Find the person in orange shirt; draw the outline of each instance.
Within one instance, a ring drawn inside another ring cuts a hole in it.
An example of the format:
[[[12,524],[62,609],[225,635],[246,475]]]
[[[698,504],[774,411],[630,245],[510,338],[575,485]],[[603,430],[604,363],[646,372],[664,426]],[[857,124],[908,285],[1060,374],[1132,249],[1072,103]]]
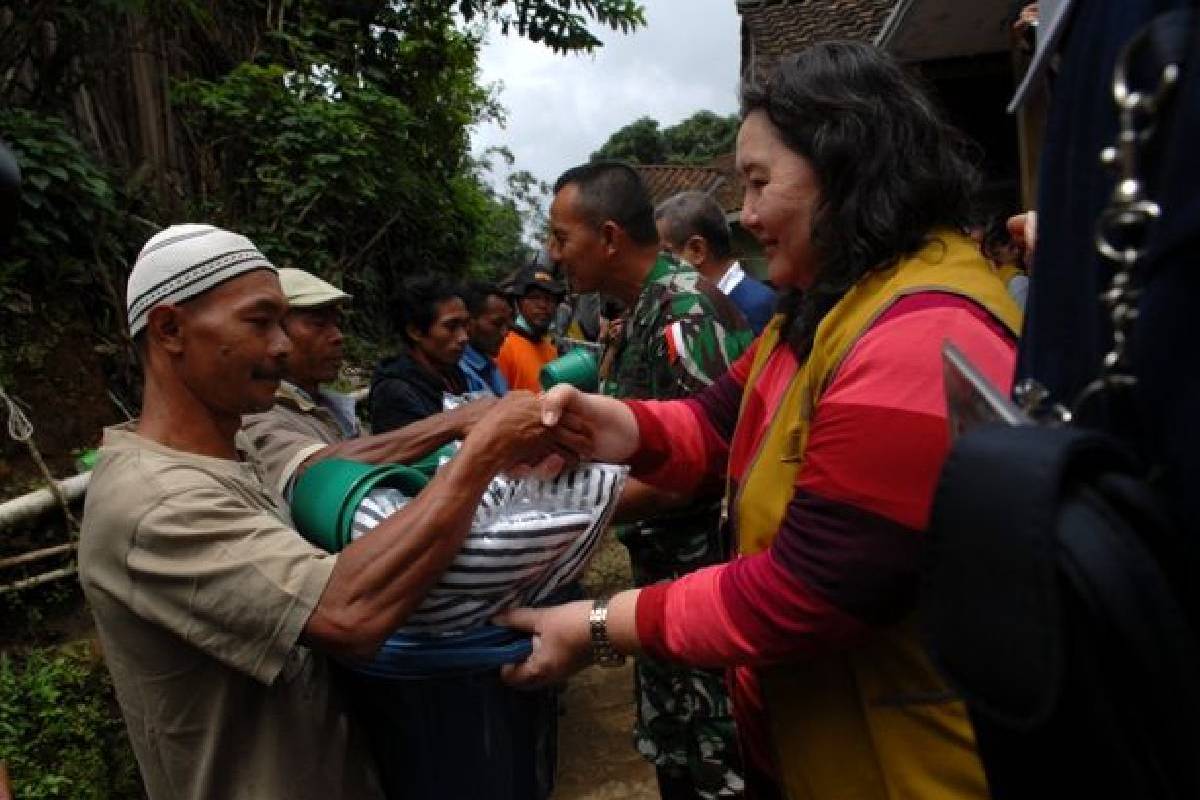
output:
[[[541,390],[539,375],[541,367],[558,357],[557,347],[549,335],[549,329],[559,304],[565,294],[565,286],[557,281],[548,269],[534,260],[524,270],[513,285],[512,292],[518,313],[496,359],[496,363],[508,382],[510,389],[521,389],[537,392]]]

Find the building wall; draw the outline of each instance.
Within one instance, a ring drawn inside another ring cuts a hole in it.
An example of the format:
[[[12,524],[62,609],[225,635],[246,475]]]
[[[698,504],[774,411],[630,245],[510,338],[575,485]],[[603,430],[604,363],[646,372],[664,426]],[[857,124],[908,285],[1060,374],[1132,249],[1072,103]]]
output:
[[[951,123],[960,129],[978,146],[977,159],[983,173],[984,182],[980,203],[983,210],[990,213],[1007,213],[1020,207],[1018,138],[1016,118],[1006,112],[1006,106],[1014,91],[1014,83],[1011,57],[1007,52],[952,60],[926,62],[913,67],[925,81]]]

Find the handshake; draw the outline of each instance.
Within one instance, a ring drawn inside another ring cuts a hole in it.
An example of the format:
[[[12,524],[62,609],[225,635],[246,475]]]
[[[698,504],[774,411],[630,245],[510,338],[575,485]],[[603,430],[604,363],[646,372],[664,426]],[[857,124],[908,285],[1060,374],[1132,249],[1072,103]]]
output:
[[[601,396],[585,394],[566,384],[556,386],[540,395],[514,390],[499,400],[478,401],[462,408],[470,415],[465,425],[464,453],[468,450],[494,460],[497,471],[505,471],[515,476],[532,475],[548,479],[581,461],[589,460],[620,463],[633,453],[637,444],[637,425],[632,413],[621,402]]]

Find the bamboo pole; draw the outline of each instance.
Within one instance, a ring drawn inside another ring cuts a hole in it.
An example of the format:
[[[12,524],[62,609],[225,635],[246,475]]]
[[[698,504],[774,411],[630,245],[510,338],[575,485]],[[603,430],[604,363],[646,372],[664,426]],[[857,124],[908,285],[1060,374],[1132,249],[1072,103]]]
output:
[[[43,488],[0,504],[0,530],[8,529],[19,523],[33,519],[56,507],[61,499],[68,503],[77,501],[84,496],[91,477],[90,471],[56,482],[53,491],[50,487]],[[77,565],[73,563],[68,566],[22,579],[0,586],[1,596],[73,576],[78,572]],[[74,551],[78,546],[75,541],[19,555],[0,559],[0,569],[26,564]],[[357,402],[365,401],[370,389],[363,388],[351,392],[351,397]]]
[[[33,519],[58,506],[59,501],[55,491],[48,488],[42,488],[35,491],[0,504],[0,530],[5,530],[13,527],[20,523]],[[87,472],[56,482],[56,487],[67,503],[74,502],[83,497],[92,473]]]
[[[6,585],[0,585],[0,596],[75,575],[77,571],[75,564],[67,567],[13,582]]]
[[[45,559],[57,555],[74,551],[78,546],[74,541],[14,556],[0,559],[0,569],[8,568]]]
[[[37,517],[55,507],[58,503],[55,493],[47,487],[7,501],[0,503],[0,531],[11,528],[20,523]],[[56,482],[58,488],[66,502],[73,503],[84,497],[92,473],[87,472]],[[369,395],[367,387],[350,392],[352,398],[357,402],[361,402]],[[0,560],[0,567],[5,566],[5,562]]]

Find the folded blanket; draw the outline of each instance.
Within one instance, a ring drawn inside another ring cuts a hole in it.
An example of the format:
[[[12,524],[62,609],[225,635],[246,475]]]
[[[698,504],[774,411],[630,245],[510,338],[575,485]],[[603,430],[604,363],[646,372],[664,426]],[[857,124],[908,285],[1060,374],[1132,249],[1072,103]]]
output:
[[[481,625],[504,608],[541,603],[578,577],[598,545],[624,483],[627,468],[604,464],[585,464],[552,480],[495,478],[487,489],[475,513],[472,528],[456,558],[400,632],[421,634],[455,632]],[[370,492],[356,509],[351,536],[356,540],[406,504],[409,498],[395,488],[383,487]]]

